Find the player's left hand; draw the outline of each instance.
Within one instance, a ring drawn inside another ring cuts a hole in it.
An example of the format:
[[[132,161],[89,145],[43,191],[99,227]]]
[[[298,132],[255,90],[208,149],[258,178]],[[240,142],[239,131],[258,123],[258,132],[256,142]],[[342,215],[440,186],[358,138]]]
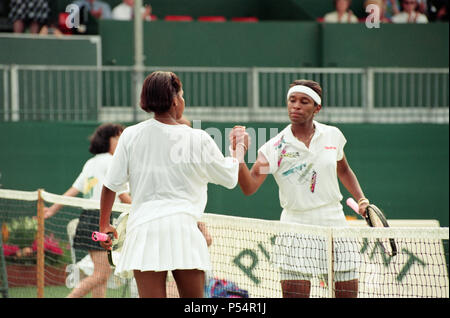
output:
[[[358,205],[359,214],[363,217],[365,218],[366,216],[366,209],[368,205],[369,207],[369,202],[360,202],[362,203]]]

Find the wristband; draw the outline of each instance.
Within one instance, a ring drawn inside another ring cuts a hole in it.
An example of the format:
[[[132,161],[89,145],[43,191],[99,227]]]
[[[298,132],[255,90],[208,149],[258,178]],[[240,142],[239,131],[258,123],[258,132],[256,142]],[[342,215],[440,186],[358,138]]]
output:
[[[244,157],[245,153],[241,156],[241,153],[236,151],[232,149],[231,144],[229,147],[230,154],[234,159],[238,160],[239,163],[243,163],[244,161]],[[236,154],[239,154],[241,157],[239,158],[237,158]],[[245,145],[244,144],[240,144],[243,145],[245,148]]]
[[[243,147],[245,150],[246,152],[248,149],[248,147],[243,143],[241,142],[237,144],[236,147],[239,145],[243,146]]]
[[[362,204],[362,203],[366,203],[368,204],[370,203],[368,199],[364,197],[362,199],[361,197],[358,201],[358,206]]]

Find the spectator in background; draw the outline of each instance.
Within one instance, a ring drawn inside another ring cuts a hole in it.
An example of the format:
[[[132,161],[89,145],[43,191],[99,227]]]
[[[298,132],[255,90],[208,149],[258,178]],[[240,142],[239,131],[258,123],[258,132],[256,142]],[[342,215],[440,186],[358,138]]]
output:
[[[369,15],[372,13],[370,10],[368,12],[367,7],[370,5],[374,5],[378,6],[379,10],[379,21],[382,23],[388,23],[392,21],[385,16],[386,8],[386,1],[384,0],[366,0],[364,3],[364,9],[368,16]]]
[[[449,21],[449,0],[428,0],[428,17],[429,21]]]
[[[351,0],[333,0],[336,11],[331,12],[326,14],[324,17],[324,22],[331,23],[357,23],[358,19],[349,8],[351,3]]]
[[[400,12],[398,2],[397,0],[382,0],[384,4],[384,13],[385,17],[391,21],[392,21],[392,17]]]
[[[402,0],[401,4],[403,9],[403,11],[397,14],[392,17],[392,22],[395,23],[428,23],[428,20],[426,15],[421,13],[418,11],[419,5],[418,1],[416,0]]]
[[[391,21],[393,16],[398,14],[402,11],[399,9],[400,5],[400,1],[398,0],[381,0],[384,2],[385,6],[385,16]],[[427,1],[429,2],[430,0],[417,0],[418,4],[418,11],[421,13],[426,14],[428,10],[427,8],[428,6]],[[449,0],[445,0],[443,1],[447,1]]]
[[[114,8],[112,12],[112,18],[118,20],[132,20],[134,16],[134,0],[123,0],[123,2],[115,7]],[[141,8],[142,16],[143,19],[147,21],[151,21],[152,7],[149,5],[145,5],[145,7]]]
[[[80,9],[80,12],[82,12],[82,7],[83,7],[88,10],[88,11],[91,15],[97,19],[110,19],[112,18],[111,9],[110,5],[102,1],[98,0],[79,0],[74,2],[73,3],[73,4],[78,5]]]
[[[41,29],[39,33],[41,35],[54,35],[58,37],[60,37],[64,35],[62,31],[54,24],[50,24],[52,25],[44,25]]]
[[[42,26],[47,22],[50,11],[49,4],[47,0],[11,0],[10,7],[9,18],[13,24],[13,32],[18,33],[24,33],[28,25],[30,33],[35,34],[39,33]]]
[[[58,5],[56,1],[49,1],[49,3],[50,13],[46,24],[41,27],[39,34],[42,35],[54,35],[58,37],[60,37],[64,35],[64,30],[60,29],[59,21],[59,17],[61,13],[60,11],[60,7]],[[67,34],[71,34],[69,33],[67,32]]]
[[[423,14],[425,14],[429,11],[428,10],[427,0],[417,0],[418,5],[417,10],[418,11]]]

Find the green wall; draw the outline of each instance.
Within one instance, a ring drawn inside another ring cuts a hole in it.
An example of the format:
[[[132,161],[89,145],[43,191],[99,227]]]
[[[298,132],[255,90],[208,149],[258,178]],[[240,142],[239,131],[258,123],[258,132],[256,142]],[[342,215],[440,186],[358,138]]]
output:
[[[319,42],[319,30],[314,22],[299,23],[295,22],[262,22],[255,24],[229,22],[225,23],[208,23],[200,22],[178,23],[158,21],[144,24],[144,49],[146,57],[145,64],[153,66],[213,66],[232,67],[265,66],[270,67],[313,66],[319,63],[319,57],[316,53]],[[102,37],[103,57],[104,64],[133,65],[134,52],[132,34],[134,25],[130,22],[102,21],[100,25],[100,32]],[[288,40],[294,34],[296,41]],[[310,49],[304,49],[306,42]],[[117,42],[117,37],[124,40]]]
[[[144,42],[145,66],[165,66],[272,67],[448,67],[449,28],[447,23],[438,23],[423,25],[405,25],[384,24],[378,29],[367,29],[364,24],[324,24],[313,22],[262,21],[258,23],[236,23],[174,22],[157,21],[144,23]],[[99,29],[102,40],[103,63],[107,65],[130,65],[134,63],[133,22],[108,21],[100,21]]]
[[[415,124],[337,124],[348,140],[345,150],[348,161],[356,174],[367,196],[381,207],[391,219],[438,219],[442,226],[448,226],[449,212],[449,125]],[[73,182],[80,172],[85,161],[91,156],[88,151],[88,136],[96,129],[97,123],[66,123],[22,122],[22,123],[0,123],[0,183],[2,188],[25,190],[35,190],[41,187],[52,193],[63,193]],[[215,185],[209,185],[207,212],[267,219],[278,219],[281,211],[279,204],[277,187],[272,176],[269,176],[256,194],[246,198],[237,187],[231,191]],[[265,128],[266,135],[255,138],[269,139],[269,128],[281,130],[286,124],[262,123],[243,123],[250,129]],[[225,137],[225,130],[234,126],[234,123],[215,123],[201,122],[201,128],[211,133],[211,128],[217,128]],[[349,196],[345,189],[341,189],[345,199]],[[346,214],[352,215],[349,209],[345,208]]]
[[[425,25],[404,25],[384,24],[378,29],[367,29],[363,23],[355,24],[323,24],[315,22],[281,21],[262,21],[258,23],[244,23],[228,22],[222,23],[188,22],[167,22],[159,20],[144,23],[144,42],[145,66],[194,66],[217,67],[448,67],[449,30],[448,23],[432,23]],[[61,38],[2,37],[0,33],[0,64],[88,65],[97,65],[97,46],[89,40],[76,36]],[[107,65],[134,65],[133,21],[101,20],[98,26],[101,38],[102,54],[102,64]]]
[[[366,28],[364,24],[322,24],[322,67],[365,67],[369,66],[376,67],[448,67],[449,45],[449,25],[441,23],[431,23],[426,25],[412,24],[401,25],[389,24],[382,24],[379,29],[374,28],[370,29]]]
[[[100,54],[97,54],[100,43],[84,37],[70,38],[43,37],[15,36],[4,36],[0,32],[0,64],[39,65],[89,65],[94,66],[101,63]]]

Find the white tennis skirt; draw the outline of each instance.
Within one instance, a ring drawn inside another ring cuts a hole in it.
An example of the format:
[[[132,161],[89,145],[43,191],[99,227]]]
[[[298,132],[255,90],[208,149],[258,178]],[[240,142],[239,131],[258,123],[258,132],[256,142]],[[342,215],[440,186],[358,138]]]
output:
[[[133,276],[133,270],[148,271],[163,271],[191,269],[197,269],[206,271],[211,270],[211,263],[208,248],[205,238],[197,226],[197,221],[193,216],[186,214],[176,214],[159,218],[142,224],[135,227],[129,232],[127,231],[125,240],[116,265],[115,274],[121,277],[129,278]]]

